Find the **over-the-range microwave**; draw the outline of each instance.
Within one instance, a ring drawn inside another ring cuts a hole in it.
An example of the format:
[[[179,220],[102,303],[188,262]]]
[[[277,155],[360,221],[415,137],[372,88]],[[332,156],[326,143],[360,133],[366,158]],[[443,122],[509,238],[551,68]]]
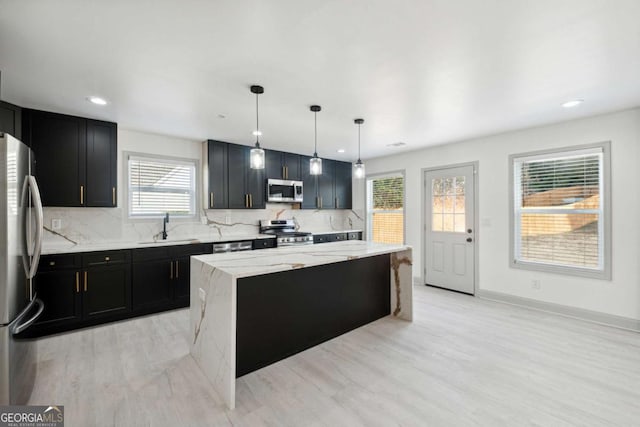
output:
[[[268,179],[266,193],[268,202],[276,202],[297,203],[303,201],[303,185],[302,181],[285,180],[275,179]]]

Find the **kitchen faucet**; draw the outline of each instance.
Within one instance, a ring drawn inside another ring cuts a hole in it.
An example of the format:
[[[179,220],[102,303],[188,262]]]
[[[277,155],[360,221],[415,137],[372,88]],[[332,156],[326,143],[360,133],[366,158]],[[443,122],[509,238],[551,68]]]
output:
[[[168,222],[169,224],[169,213],[167,212],[164,217],[163,220],[163,224],[162,239],[165,240],[166,240],[168,235],[166,230],[166,226]]]

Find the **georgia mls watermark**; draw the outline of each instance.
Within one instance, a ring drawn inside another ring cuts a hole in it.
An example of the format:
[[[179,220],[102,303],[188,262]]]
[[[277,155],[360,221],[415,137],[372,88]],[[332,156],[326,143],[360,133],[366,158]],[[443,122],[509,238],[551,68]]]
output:
[[[15,406],[0,406],[0,427],[64,427],[64,406]]]

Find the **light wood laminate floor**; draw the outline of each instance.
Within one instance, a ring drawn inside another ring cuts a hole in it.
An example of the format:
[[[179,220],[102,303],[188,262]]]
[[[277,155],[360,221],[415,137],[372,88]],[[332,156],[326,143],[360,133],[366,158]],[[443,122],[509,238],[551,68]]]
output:
[[[625,426],[640,425],[640,334],[484,300],[442,290],[420,286],[415,288],[415,320],[412,324],[387,317],[237,380],[237,409],[226,410],[189,355],[188,310],[180,310],[41,339],[38,343],[39,369],[31,404],[65,404],[66,426],[211,426],[215,425],[278,426],[471,426]]]

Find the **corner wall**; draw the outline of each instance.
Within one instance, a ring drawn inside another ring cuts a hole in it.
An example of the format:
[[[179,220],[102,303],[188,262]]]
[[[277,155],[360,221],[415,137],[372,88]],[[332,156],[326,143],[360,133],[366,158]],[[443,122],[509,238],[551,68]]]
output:
[[[638,188],[640,181],[640,108],[625,111],[491,136],[394,155],[366,160],[367,174],[376,174],[392,171],[404,170],[406,174],[406,243],[414,248],[414,276],[422,277],[424,256],[422,245],[422,207],[423,191],[421,169],[478,161],[479,206],[476,248],[479,252],[479,281],[476,285],[477,290],[504,294],[640,320],[640,192]],[[509,155],[518,153],[592,143],[611,140],[612,210],[612,281],[607,281],[509,268]],[[364,183],[358,192],[354,185],[354,207],[365,210]],[[530,287],[533,279],[541,280],[541,288],[537,290]]]

